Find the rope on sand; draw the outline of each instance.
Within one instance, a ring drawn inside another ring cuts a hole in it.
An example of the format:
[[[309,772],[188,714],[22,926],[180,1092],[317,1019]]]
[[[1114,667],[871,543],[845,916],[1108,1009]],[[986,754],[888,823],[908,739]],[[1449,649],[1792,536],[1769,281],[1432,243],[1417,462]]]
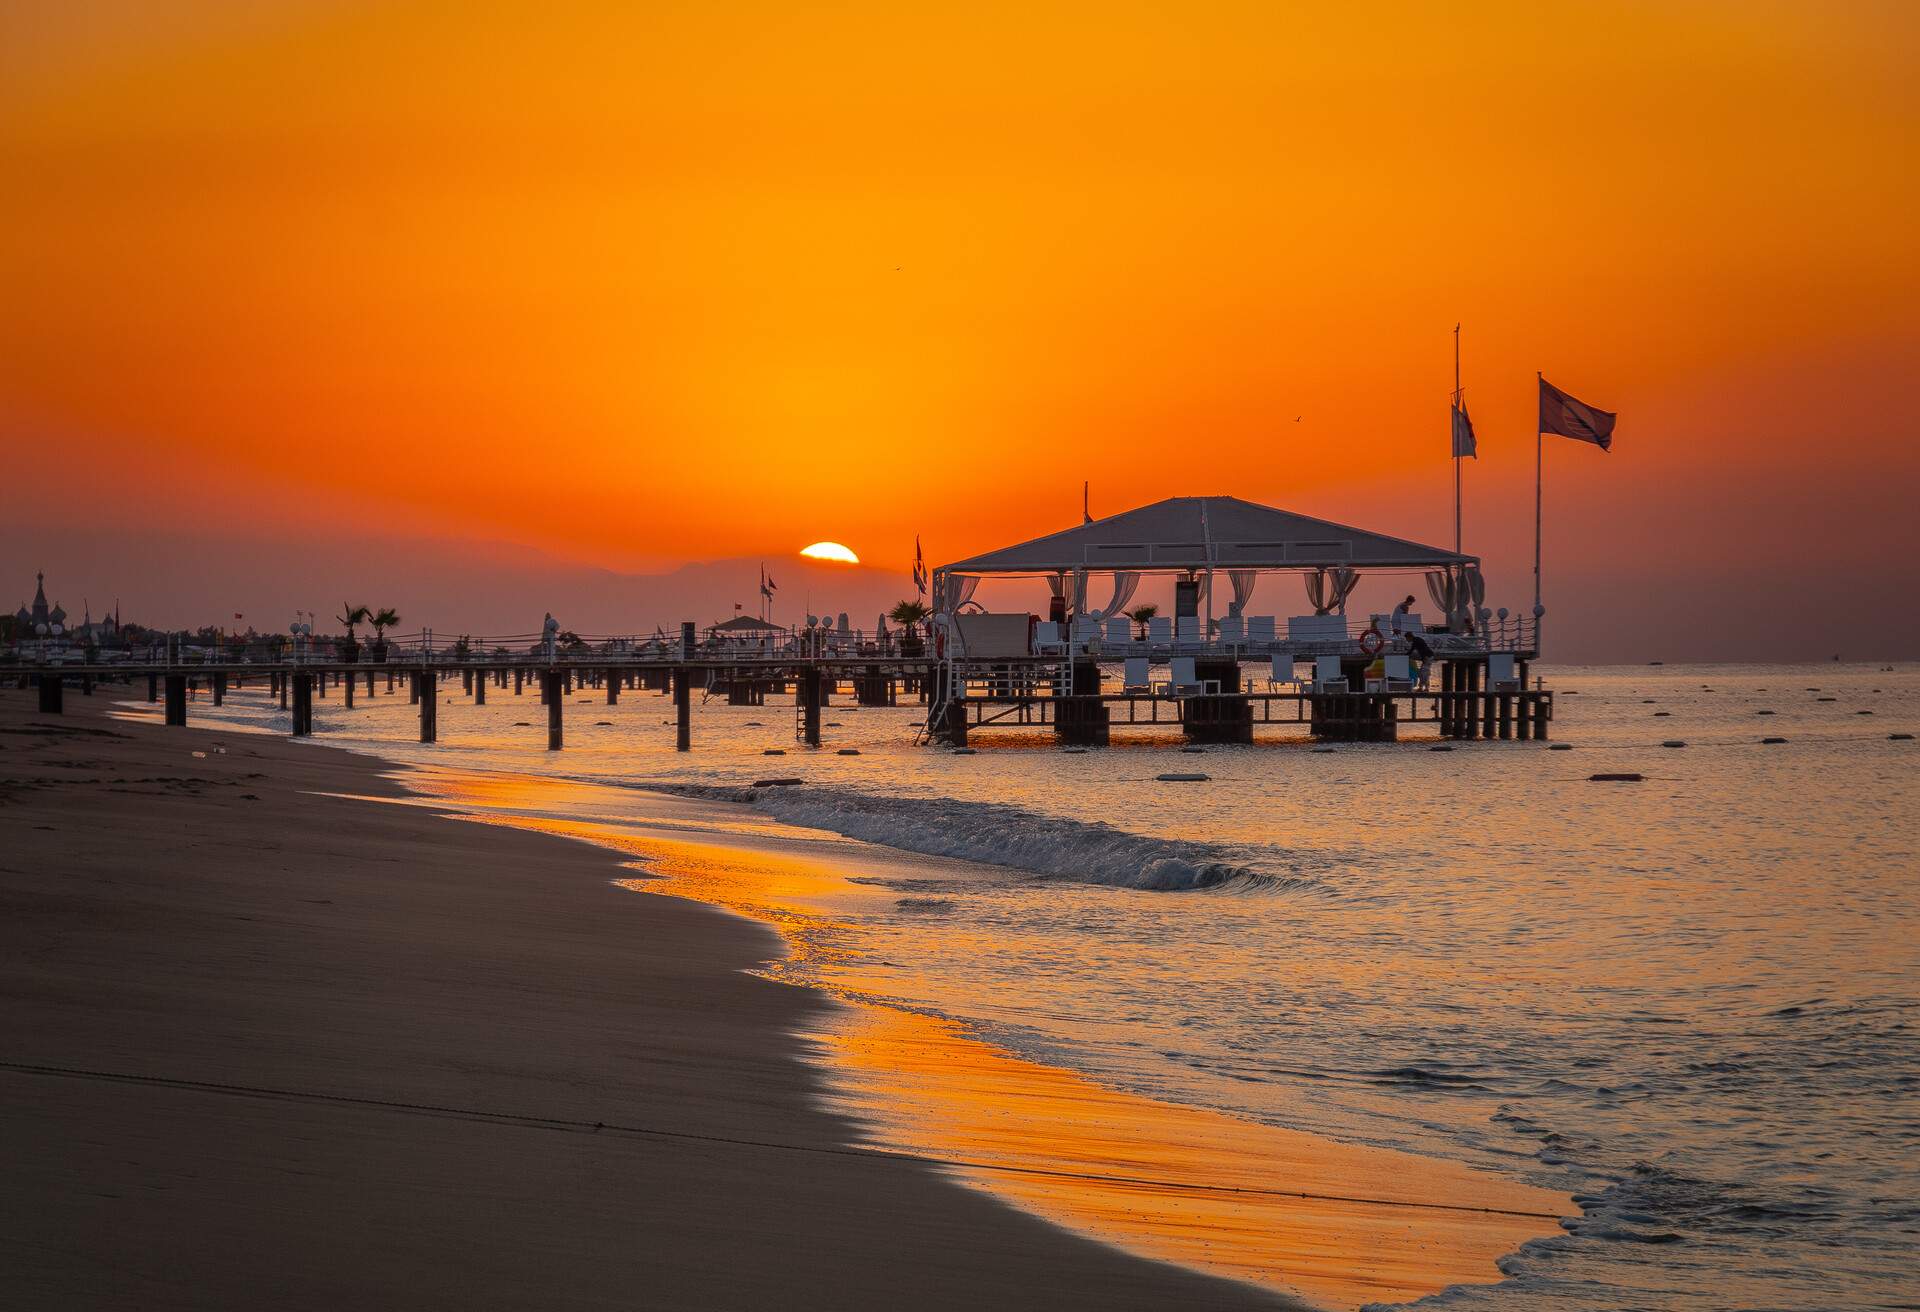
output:
[[[1066,1180],[1148,1187],[1178,1193],[1264,1197],[1336,1202],[1394,1208],[1480,1214],[1557,1221],[1564,1218],[1560,1213],[1241,1186],[1195,1183],[1155,1178],[1006,1164],[861,1147],[800,1144],[630,1125],[299,1090],[1,1061],[0,1069],[14,1073],[77,1079],[272,1100],[297,1101],[441,1116],[573,1133],[610,1133],[669,1140],[885,1161]]]

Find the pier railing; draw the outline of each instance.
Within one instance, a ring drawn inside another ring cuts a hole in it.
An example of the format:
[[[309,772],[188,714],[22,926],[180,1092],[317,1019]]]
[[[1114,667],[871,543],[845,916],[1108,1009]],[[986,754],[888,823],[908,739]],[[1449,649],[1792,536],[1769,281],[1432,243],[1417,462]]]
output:
[[[946,653],[963,660],[1008,660],[1014,653],[938,652],[939,644],[922,631],[803,628],[772,631],[752,638],[717,636],[698,638],[689,654],[676,635],[566,633],[551,641],[539,633],[443,636],[428,632],[349,643],[344,637],[246,636],[200,641],[185,636],[134,643],[79,644],[43,639],[22,640],[0,649],[0,665],[159,668],[211,665],[434,665],[527,664],[591,666],[682,663],[758,665],[773,661],[920,660]],[[1178,656],[1229,658],[1246,661],[1408,650],[1409,637],[1366,617],[1348,617],[1310,636],[1253,637],[1225,626],[1207,637],[1143,634],[1132,625],[1126,640],[1089,632],[1031,643],[1023,658],[1119,660],[1143,656],[1158,665]],[[1422,632],[1421,637],[1438,656],[1467,657],[1492,653],[1537,654],[1538,622],[1530,616],[1495,617],[1472,633]]]

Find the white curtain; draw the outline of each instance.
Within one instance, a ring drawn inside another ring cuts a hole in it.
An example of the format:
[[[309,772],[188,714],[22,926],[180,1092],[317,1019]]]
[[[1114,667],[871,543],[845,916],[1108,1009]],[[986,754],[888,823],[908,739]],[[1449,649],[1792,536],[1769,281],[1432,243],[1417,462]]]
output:
[[[1330,571],[1324,568],[1317,569],[1314,574],[1306,576],[1307,595],[1317,615],[1324,615],[1334,611],[1344,612],[1344,602],[1358,584],[1359,573],[1348,566],[1338,566]]]
[[[1131,571],[1115,571],[1112,597],[1106,606],[1089,616],[1097,622],[1101,622],[1121,612],[1135,594],[1141,578],[1140,573]]]
[[[937,595],[938,603],[935,609],[941,613],[953,613],[970,601],[980,582],[979,576],[956,575],[944,575],[944,585]]]
[[[1239,616],[1243,614],[1246,605],[1253,594],[1258,576],[1254,570],[1248,569],[1228,570],[1234,598],[1230,605],[1228,615]]]
[[[1331,574],[1331,590],[1329,608],[1343,614],[1346,600],[1357,585],[1359,578],[1358,572],[1349,567],[1341,566],[1334,569]]]
[[[1428,571],[1425,575],[1426,586],[1430,597],[1437,608],[1450,618],[1454,615],[1457,601],[1457,588],[1454,576],[1450,571]]]
[[[1083,616],[1086,612],[1086,603],[1088,578],[1086,569],[1080,569],[1073,572],[1070,606],[1071,613],[1075,616]]]

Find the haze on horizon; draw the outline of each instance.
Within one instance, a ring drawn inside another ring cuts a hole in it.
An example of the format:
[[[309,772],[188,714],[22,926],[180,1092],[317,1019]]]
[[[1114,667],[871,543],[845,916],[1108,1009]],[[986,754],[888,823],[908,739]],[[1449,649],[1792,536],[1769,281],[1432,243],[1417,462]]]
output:
[[[932,564],[1076,522],[1083,478],[1101,514],[1175,494],[1227,493],[1435,543],[1452,537],[1446,426],[1453,323],[1464,322],[1466,385],[1483,458],[1467,467],[1467,548],[1487,558],[1493,602],[1529,601],[1534,371],[1622,416],[1613,453],[1548,439],[1548,604],[1567,658],[1911,653],[1920,445],[1907,387],[1920,359],[1920,263],[1913,242],[1920,10],[1905,4],[1482,5],[1470,15],[1406,3],[1346,13],[1256,5],[927,9],[553,4],[534,22],[514,5],[26,3],[0,10],[0,279],[0,416],[14,505],[0,538],[19,589],[45,566],[67,601],[149,595],[223,619],[240,579],[314,578],[340,552],[339,588],[285,606],[367,595],[419,563],[449,600],[486,596],[500,554],[533,547],[576,584],[695,561],[777,559],[829,538],[904,582],[917,533]]]

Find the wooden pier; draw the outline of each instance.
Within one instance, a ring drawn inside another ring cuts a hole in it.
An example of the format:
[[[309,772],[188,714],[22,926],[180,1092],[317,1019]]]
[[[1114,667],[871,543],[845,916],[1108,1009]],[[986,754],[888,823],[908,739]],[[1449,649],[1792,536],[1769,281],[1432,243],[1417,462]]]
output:
[[[676,749],[694,749],[694,706],[717,696],[732,705],[765,705],[769,696],[792,694],[796,742],[820,746],[823,707],[845,694],[862,706],[926,705],[921,742],[960,747],[987,730],[1050,731],[1063,745],[1104,746],[1116,729],[1147,735],[1160,730],[1191,743],[1253,743],[1258,727],[1298,727],[1316,741],[1395,742],[1404,726],[1431,726],[1438,738],[1544,740],[1553,717],[1553,694],[1526,684],[1526,664],[1518,665],[1518,679],[1496,685],[1486,679],[1487,659],[1455,656],[1439,662],[1441,687],[1354,690],[1311,687],[1256,689],[1247,681],[1260,666],[1221,654],[1195,662],[1202,679],[1192,690],[1159,685],[1113,691],[1117,664],[1088,657],[1032,656],[974,660],[863,654],[702,655],[687,635],[679,652],[549,658],[542,655],[473,659],[428,652],[378,666],[345,662],[196,661],[189,664],[17,665],[12,672],[23,687],[37,683],[42,713],[60,714],[70,686],[89,694],[104,681],[146,687],[146,701],[161,701],[166,725],[186,725],[191,697],[205,693],[215,707],[251,681],[288,713],[288,731],[297,738],[315,735],[314,701],[338,690],[344,710],[373,701],[403,688],[418,717],[419,742],[438,743],[445,687],[454,683],[473,706],[486,706],[489,687],[517,697],[536,692],[543,706],[547,749],[564,749],[566,705],[581,690],[600,690],[609,709],[621,705],[621,692],[651,690],[673,701]]]

